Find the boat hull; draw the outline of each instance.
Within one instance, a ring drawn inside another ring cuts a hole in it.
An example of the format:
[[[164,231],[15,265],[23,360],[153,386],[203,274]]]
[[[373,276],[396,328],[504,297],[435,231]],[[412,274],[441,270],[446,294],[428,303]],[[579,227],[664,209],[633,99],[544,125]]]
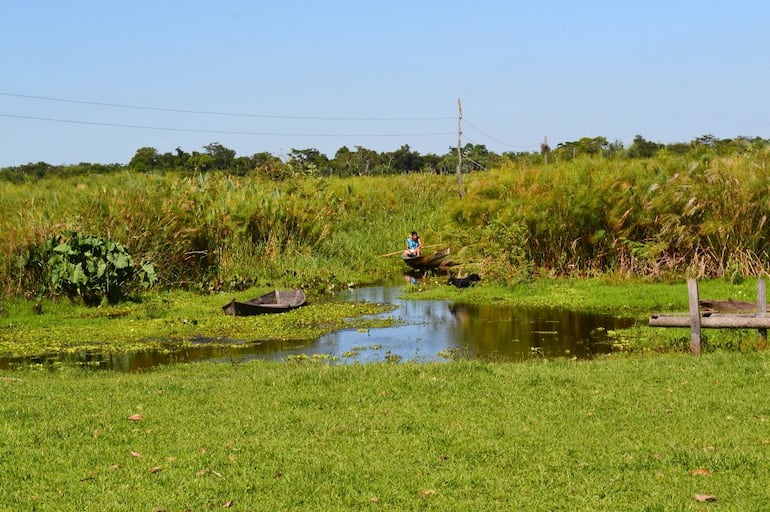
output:
[[[234,299],[230,302],[222,307],[225,314],[236,316],[251,316],[265,314],[283,313],[300,307],[304,305],[306,300],[304,293],[300,290],[277,290],[246,301],[238,301]]]
[[[414,256],[410,257],[401,255],[405,264],[414,269],[425,270],[435,269],[444,263],[450,255],[449,249],[438,251],[430,255],[424,254],[426,255]]]

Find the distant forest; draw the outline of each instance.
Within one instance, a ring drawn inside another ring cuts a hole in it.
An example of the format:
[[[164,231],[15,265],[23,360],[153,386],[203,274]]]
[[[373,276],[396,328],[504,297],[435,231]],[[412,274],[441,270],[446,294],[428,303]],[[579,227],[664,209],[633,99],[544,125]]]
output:
[[[256,153],[250,156],[237,156],[235,151],[213,141],[199,151],[186,152],[179,148],[172,152],[160,153],[153,147],[139,148],[127,165],[117,164],[83,163],[71,165],[52,165],[45,162],[30,163],[0,169],[0,180],[20,182],[55,176],[72,176],[129,170],[140,173],[182,172],[195,174],[213,172],[223,172],[239,176],[260,175],[279,180],[300,176],[358,176],[400,174],[413,172],[452,173],[457,169],[458,157],[456,148],[448,148],[446,155],[422,154],[405,145],[392,152],[378,152],[359,146],[353,149],[343,146],[330,158],[316,149],[292,149],[284,160],[268,152]],[[770,140],[757,137],[738,137],[730,139],[720,139],[710,135],[701,136],[687,143],[655,143],[637,135],[627,149],[621,141],[610,142],[604,137],[585,137],[575,141],[559,143],[554,149],[543,141],[539,152],[505,152],[499,155],[487,149],[485,145],[467,143],[461,150],[461,167],[463,172],[494,168],[506,163],[546,164],[550,162],[567,161],[583,156],[591,156],[612,159],[629,159],[652,158],[662,153],[699,157],[707,154],[716,156],[745,155],[770,147]]]

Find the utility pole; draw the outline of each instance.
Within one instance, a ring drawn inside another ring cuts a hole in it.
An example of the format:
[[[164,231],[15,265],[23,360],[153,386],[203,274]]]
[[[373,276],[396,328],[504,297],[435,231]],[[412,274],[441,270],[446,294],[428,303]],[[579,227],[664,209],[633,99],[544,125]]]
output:
[[[544,162],[547,166],[548,160],[548,154],[550,150],[550,146],[548,145],[547,136],[545,136],[543,141],[541,144],[541,154],[542,154],[544,158]]]
[[[458,127],[457,131],[458,135],[457,152],[458,161],[457,166],[456,173],[457,181],[460,191],[460,196],[464,197],[465,194],[462,182],[462,173],[461,169],[462,163],[461,141],[462,133],[462,108],[461,101],[458,97],[457,104],[458,102]]]

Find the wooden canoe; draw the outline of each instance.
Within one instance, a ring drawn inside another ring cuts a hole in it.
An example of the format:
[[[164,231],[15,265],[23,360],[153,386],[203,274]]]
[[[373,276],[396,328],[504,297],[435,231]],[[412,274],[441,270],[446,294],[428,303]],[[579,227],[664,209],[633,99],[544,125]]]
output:
[[[305,305],[306,298],[302,290],[295,289],[293,290],[276,290],[246,301],[238,301],[234,299],[230,302],[222,307],[225,314],[239,316],[250,316],[255,315],[285,312]]]
[[[720,300],[705,299],[698,302],[703,312],[732,313],[756,313],[758,309],[757,303],[744,301],[736,301],[732,299]]]
[[[448,247],[447,249],[430,254],[425,254],[418,256],[402,256],[403,261],[409,266],[414,269],[427,270],[434,269],[441,265],[450,256],[450,250]]]

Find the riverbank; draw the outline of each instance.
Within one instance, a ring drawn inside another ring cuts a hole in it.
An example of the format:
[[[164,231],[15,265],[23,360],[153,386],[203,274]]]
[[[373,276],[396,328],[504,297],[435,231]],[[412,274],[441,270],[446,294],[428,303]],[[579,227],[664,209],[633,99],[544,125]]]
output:
[[[7,357],[26,357],[46,354],[83,351],[115,354],[146,351],[174,351],[203,341],[211,345],[239,345],[256,341],[268,342],[309,341],[342,328],[363,329],[391,325],[393,320],[368,318],[371,314],[388,310],[391,306],[377,303],[346,303],[327,296],[312,296],[307,306],[285,314],[254,317],[233,317],[224,315],[220,308],[234,295],[175,291],[145,294],[137,301],[95,308],[74,304],[66,300],[36,302],[17,299],[4,301],[0,310],[0,355]],[[475,287],[460,290],[447,285],[443,278],[432,278],[419,284],[403,286],[403,295],[409,299],[447,300],[454,303],[557,308],[566,310],[604,313],[637,319],[635,327],[609,332],[617,351],[686,351],[690,343],[687,329],[664,329],[647,327],[647,319],[651,313],[688,311],[686,282],[660,283],[626,280],[615,282],[604,278],[584,279],[542,279],[513,286],[483,282]],[[762,347],[754,330],[709,330],[704,336],[707,350],[720,349],[752,350]],[[748,280],[735,284],[722,279],[701,281],[701,297],[715,299],[756,300],[756,280]],[[236,294],[239,299],[260,295],[265,290],[256,288]]]
[[[97,372],[68,368],[50,372],[34,371],[0,372],[0,444],[2,448],[0,492],[6,510],[207,510],[228,507],[234,510],[565,510],[761,510],[770,497],[765,484],[770,475],[770,375],[768,354],[718,352],[695,358],[685,355],[629,355],[586,362],[558,361],[509,364],[491,363],[333,365],[254,362],[230,365],[216,364],[177,365],[137,374]],[[700,503],[705,495],[717,501],[713,504]]]

